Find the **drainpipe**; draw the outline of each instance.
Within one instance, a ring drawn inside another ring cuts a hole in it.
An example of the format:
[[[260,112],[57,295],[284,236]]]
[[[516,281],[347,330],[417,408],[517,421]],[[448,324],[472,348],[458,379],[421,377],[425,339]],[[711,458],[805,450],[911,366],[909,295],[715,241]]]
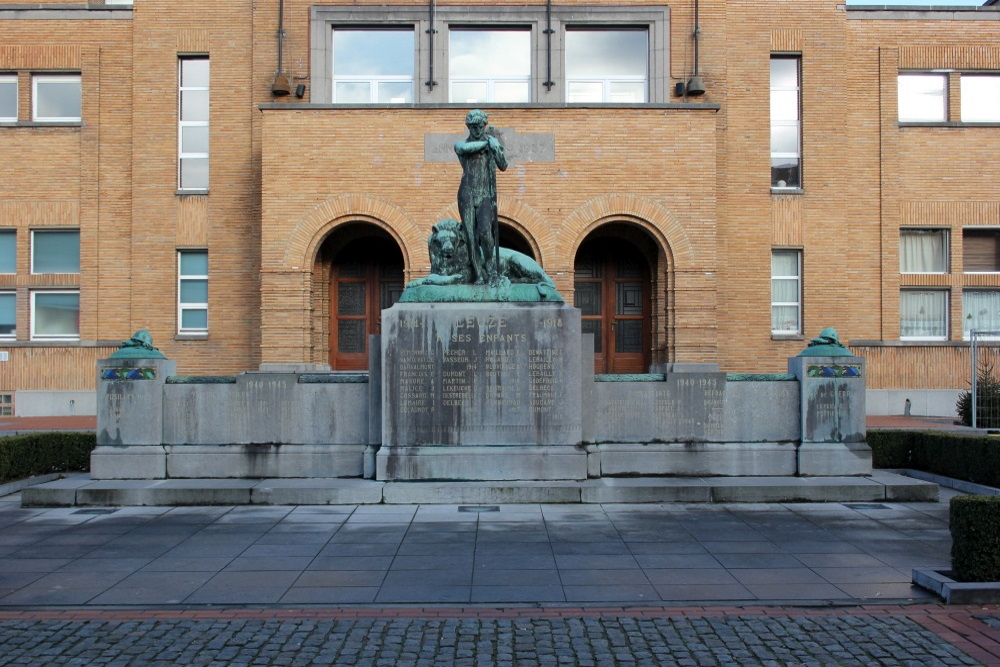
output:
[[[284,0],[279,0],[279,15],[277,35],[278,54],[277,63],[277,70],[272,85],[271,91],[273,96],[280,97],[288,96],[291,90],[288,78],[283,72],[283,39],[284,35],[283,22],[283,10]]]

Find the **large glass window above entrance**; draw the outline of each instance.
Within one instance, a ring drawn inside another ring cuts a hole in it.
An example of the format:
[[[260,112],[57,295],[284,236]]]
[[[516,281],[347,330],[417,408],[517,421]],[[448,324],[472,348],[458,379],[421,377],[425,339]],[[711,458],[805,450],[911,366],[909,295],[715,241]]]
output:
[[[495,30],[469,29],[450,29],[449,57],[450,102],[483,103],[487,102],[508,103],[530,102],[531,46],[531,34],[529,29]]]
[[[361,104],[376,103],[397,104],[414,102],[414,32],[411,28],[400,30],[372,29],[333,29],[333,102],[339,104],[357,103]]]
[[[648,61],[649,57],[647,29],[624,30],[568,29],[565,36],[566,44],[566,102],[642,103],[647,101]]]

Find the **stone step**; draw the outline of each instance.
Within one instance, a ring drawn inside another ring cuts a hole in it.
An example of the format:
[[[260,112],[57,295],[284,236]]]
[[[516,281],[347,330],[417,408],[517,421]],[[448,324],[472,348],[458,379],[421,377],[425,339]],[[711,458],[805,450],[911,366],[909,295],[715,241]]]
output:
[[[23,506],[165,506],[188,505],[300,505],[592,503],[728,502],[732,503],[805,502],[937,501],[939,485],[883,471],[875,471],[872,475],[852,477],[704,477],[608,478],[580,481],[533,482],[527,481],[427,482],[382,482],[370,480],[322,478],[302,479],[190,479],[144,480],[91,480],[89,475],[77,475],[22,490]]]

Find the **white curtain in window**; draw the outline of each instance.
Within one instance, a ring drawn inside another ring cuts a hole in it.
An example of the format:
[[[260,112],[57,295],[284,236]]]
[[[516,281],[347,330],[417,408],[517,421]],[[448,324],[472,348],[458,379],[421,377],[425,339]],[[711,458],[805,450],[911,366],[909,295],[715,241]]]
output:
[[[946,273],[946,244],[944,231],[938,230],[928,231],[918,230],[904,230],[901,234],[900,263],[900,273]]]
[[[924,291],[909,290],[901,292],[901,338],[932,338],[945,339],[947,335],[947,292],[942,290],[930,290]]]
[[[1000,291],[966,291],[963,295],[963,330],[966,335],[972,330],[985,331],[1000,331]]]

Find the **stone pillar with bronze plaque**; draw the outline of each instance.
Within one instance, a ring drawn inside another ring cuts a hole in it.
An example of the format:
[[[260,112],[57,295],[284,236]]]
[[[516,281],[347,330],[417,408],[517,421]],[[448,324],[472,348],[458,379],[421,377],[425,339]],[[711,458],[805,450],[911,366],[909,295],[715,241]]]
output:
[[[788,370],[798,378],[801,392],[801,419],[802,431],[798,457],[798,475],[807,476],[868,475],[872,470],[872,451],[866,442],[865,363],[863,358],[854,356],[839,340],[836,330],[827,327],[798,356],[788,359]]]

